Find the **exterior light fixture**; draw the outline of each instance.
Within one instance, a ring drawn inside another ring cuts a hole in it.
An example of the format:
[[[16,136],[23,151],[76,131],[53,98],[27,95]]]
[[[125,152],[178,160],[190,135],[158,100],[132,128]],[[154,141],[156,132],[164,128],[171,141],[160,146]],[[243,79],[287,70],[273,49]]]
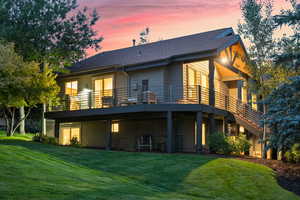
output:
[[[226,57],[222,57],[221,59],[221,63],[224,64],[228,64],[228,59]]]

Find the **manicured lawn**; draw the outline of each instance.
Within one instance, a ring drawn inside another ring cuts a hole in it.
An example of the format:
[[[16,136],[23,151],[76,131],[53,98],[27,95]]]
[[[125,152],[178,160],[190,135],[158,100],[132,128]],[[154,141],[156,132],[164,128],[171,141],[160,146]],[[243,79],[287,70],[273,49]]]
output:
[[[295,195],[283,189],[278,185],[271,169],[261,165],[233,159],[227,159],[196,155],[177,155],[141,153],[111,152],[99,150],[52,146],[31,142],[29,137],[20,137],[8,138],[0,135],[0,199],[40,200],[53,199],[57,200],[64,199],[101,199],[106,200],[115,199],[119,200],[168,199],[222,199],[266,199],[287,200],[300,199]]]

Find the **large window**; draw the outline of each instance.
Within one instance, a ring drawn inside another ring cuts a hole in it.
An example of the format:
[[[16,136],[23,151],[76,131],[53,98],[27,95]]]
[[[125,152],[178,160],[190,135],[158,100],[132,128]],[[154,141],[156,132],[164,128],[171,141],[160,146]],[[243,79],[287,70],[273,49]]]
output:
[[[65,83],[65,94],[69,96],[69,109],[71,110],[75,110],[79,109],[79,103],[77,95],[78,93],[78,81],[69,81]]]
[[[59,143],[62,145],[69,145],[71,144],[71,140],[74,138],[76,138],[79,143],[80,141],[80,128],[78,127],[64,127],[62,128],[61,129],[61,130],[59,138]]]
[[[99,78],[95,80],[94,79],[94,84],[95,98],[94,102],[96,108],[107,107],[112,103],[113,89],[113,78],[112,76],[108,76],[106,77]]]
[[[66,82],[65,85],[65,94],[72,96],[74,96],[78,94],[78,82],[76,81],[68,81],[70,82]]]

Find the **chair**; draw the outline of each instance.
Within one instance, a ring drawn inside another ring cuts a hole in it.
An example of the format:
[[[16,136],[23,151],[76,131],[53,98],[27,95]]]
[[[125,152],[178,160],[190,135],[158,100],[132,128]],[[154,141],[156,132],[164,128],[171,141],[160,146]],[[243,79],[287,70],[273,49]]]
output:
[[[137,138],[137,151],[150,151],[151,153],[152,149],[152,136],[150,135],[144,135],[146,136],[141,136]]]

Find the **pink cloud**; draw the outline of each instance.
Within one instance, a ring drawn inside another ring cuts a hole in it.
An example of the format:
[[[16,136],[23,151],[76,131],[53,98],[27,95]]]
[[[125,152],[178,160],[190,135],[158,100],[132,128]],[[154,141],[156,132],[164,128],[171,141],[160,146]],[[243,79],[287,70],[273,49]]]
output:
[[[206,31],[213,29],[228,27],[236,28],[238,21],[241,17],[239,6],[240,0],[192,0],[132,0],[79,0],[80,6],[87,6],[96,9],[102,17],[95,27],[99,34],[104,36],[104,40],[101,44],[103,51],[131,46],[133,38],[137,38],[142,29],[148,26],[151,31],[151,40],[155,41],[161,38],[166,39],[174,37]],[[288,7],[285,0],[275,0],[275,7],[277,13],[280,9]],[[87,54],[92,55],[97,53],[90,49]]]

